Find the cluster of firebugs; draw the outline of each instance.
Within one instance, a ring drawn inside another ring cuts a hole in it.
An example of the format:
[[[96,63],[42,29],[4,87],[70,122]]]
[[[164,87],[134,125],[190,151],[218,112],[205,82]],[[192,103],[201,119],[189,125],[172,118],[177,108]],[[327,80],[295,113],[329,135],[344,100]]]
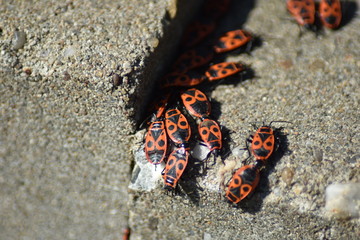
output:
[[[317,7],[314,0],[287,0],[287,9],[293,16],[299,25],[315,31],[317,30],[316,21],[316,17],[318,16],[322,25],[328,28],[333,29],[337,29],[340,25],[342,16],[341,5],[340,0],[320,0],[320,1]],[[318,11],[315,10],[318,9]]]
[[[180,96],[181,102],[189,114],[198,119],[198,134],[204,144],[216,158],[222,150],[223,141],[221,129],[217,121],[211,119],[211,105],[206,95],[201,91],[193,87],[202,83],[216,81],[244,72],[248,69],[244,64],[233,62],[223,62],[207,66],[217,54],[226,53],[240,48],[247,50],[251,49],[251,44],[254,38],[248,31],[238,29],[228,32],[212,41],[211,47],[199,45],[215,30],[217,20],[226,12],[230,4],[231,0],[208,0],[202,9],[202,16],[194,20],[185,32],[182,43],[183,51],[172,66],[172,71],[164,76],[160,84],[161,95],[154,104],[153,115],[145,137],[145,154],[148,161],[156,166],[166,160],[166,165],[162,172],[165,187],[169,189],[175,189],[179,180],[183,174],[189,161],[190,149],[189,141],[193,132],[186,116],[176,107],[169,107],[169,103]],[[246,165],[236,170],[228,184],[225,196],[231,202],[238,203],[254,191],[259,181],[261,170],[273,153],[276,146],[276,137],[270,123],[268,126],[262,126],[248,139],[251,143],[250,150],[255,159],[254,164]],[[287,0],[287,8],[301,26],[309,27],[314,24],[315,12],[314,0]],[[325,26],[331,28],[338,28],[341,18],[340,2],[336,0],[321,0],[319,7],[320,18]],[[171,154],[168,149],[172,149]]]

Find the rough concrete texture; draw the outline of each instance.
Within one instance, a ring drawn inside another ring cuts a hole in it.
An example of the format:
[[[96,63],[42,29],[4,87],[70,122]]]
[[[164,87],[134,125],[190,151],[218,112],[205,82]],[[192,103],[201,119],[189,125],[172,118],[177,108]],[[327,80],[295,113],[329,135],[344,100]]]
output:
[[[0,239],[118,239],[128,222],[127,200],[133,136],[128,134],[135,131],[136,115],[140,116],[148,93],[164,60],[169,59],[183,27],[198,6],[200,1],[130,1],[40,1],[1,1],[0,8],[0,89],[1,94],[0,161]],[[111,81],[114,73],[119,75],[120,85],[114,90]]]
[[[180,30],[196,7],[187,5],[189,1],[136,1],[65,1],[36,1],[32,2],[8,1],[0,6],[0,75],[1,106],[0,163],[0,239],[118,239],[128,223],[131,228],[131,239],[356,239],[360,234],[360,218],[340,218],[325,210],[325,188],[334,183],[360,183],[359,125],[360,76],[360,19],[355,15],[359,2],[347,1],[349,17],[338,31],[327,31],[319,36],[305,31],[299,39],[299,29],[289,16],[282,0],[236,1],[227,16],[221,21],[217,34],[243,26],[259,36],[263,42],[249,54],[237,54],[227,57],[227,61],[243,61],[254,69],[255,77],[236,84],[221,84],[206,91],[212,99],[215,117],[229,132],[226,149],[231,150],[223,166],[220,159],[204,173],[193,166],[180,182],[179,194],[172,195],[163,190],[161,185],[151,192],[132,191],[129,200],[127,191],[133,163],[133,154],[143,147],[143,130],[132,136],[137,119],[142,113],[144,97],[152,87],[152,82],[167,64]],[[274,159],[262,173],[259,185],[253,196],[235,207],[224,201],[223,194],[218,194],[217,187],[222,177],[226,180],[247,155],[238,149],[245,147],[245,140],[254,130],[252,123],[258,124],[277,120],[285,120],[293,123],[274,123],[274,127],[282,127],[288,143],[288,151]],[[121,85],[112,91],[111,72],[120,75]]]
[[[225,166],[219,160],[204,173],[193,162],[179,183],[178,193],[174,196],[162,189],[163,181],[159,182],[158,189],[150,192],[133,192],[131,197],[130,214],[130,224],[132,231],[132,239],[357,239],[360,234],[360,219],[330,211],[325,206],[325,191],[328,186],[334,183],[360,184],[360,162],[358,146],[360,139],[359,130],[360,68],[360,20],[356,15],[355,1],[347,4],[345,25],[335,32],[326,30],[319,36],[306,30],[299,38],[300,29],[286,11],[284,1],[278,0],[270,1],[236,1],[228,14],[219,26],[218,33],[241,27],[246,28],[261,38],[262,43],[255,47],[250,56],[246,54],[234,54],[225,58],[229,61],[241,61],[251,66],[255,73],[255,77],[244,81],[238,80],[237,84],[221,83],[214,90],[204,88],[213,100],[214,116],[229,132],[227,149],[232,151],[225,161]],[[245,139],[256,130],[253,126],[280,120],[290,121],[292,123],[272,123],[275,128],[283,127],[282,148],[268,164],[261,174],[259,186],[253,195],[235,207],[225,201],[223,192],[218,193],[218,187],[221,181],[227,182],[231,176],[231,172],[241,166],[248,154],[240,149],[245,147]],[[359,211],[360,203],[359,194],[349,194],[356,197],[350,201],[357,202],[351,211]],[[352,189],[357,192],[358,187]]]

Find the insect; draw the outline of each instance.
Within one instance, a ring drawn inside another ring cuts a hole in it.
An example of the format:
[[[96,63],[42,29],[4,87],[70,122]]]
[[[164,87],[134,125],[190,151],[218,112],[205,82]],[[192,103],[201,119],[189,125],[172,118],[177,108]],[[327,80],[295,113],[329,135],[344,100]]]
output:
[[[188,50],[179,56],[179,57],[176,61],[173,67],[174,72],[183,73],[185,73],[192,69],[202,66],[208,63],[213,59],[214,53],[210,47],[204,46],[198,46],[198,47]]]
[[[187,151],[188,149],[188,142],[190,138],[191,134],[191,129],[185,116],[177,109],[169,109],[165,114],[165,122],[166,130],[170,139],[176,144],[181,147],[184,147]]]
[[[150,105],[149,112],[155,112],[153,115],[153,120],[155,121],[162,117],[168,103],[172,93],[170,90],[169,92],[161,94],[157,96],[156,100],[152,101],[152,102]]]
[[[206,18],[202,18],[196,20],[189,25],[185,31],[184,36],[183,34],[182,45],[185,47],[192,47],[199,43],[200,42],[215,30],[216,25],[215,22],[210,19]]]
[[[154,165],[159,164],[165,159],[168,144],[167,143],[167,138],[166,134],[164,121],[160,120],[159,120],[152,123],[151,124],[147,132],[145,139],[145,154],[148,161]]]
[[[205,119],[199,124],[198,129],[202,140],[209,149],[211,153],[213,153],[216,158],[219,154],[222,147],[222,135],[220,127],[217,122],[211,119]]]
[[[209,39],[204,44],[200,44],[214,29],[218,20],[229,8],[231,0],[206,0],[200,15],[204,18],[195,20],[189,27],[184,36],[181,47],[182,52],[173,64],[170,72],[162,78],[156,93],[158,98],[155,103],[150,104],[151,118],[145,139],[145,154],[148,161],[155,165],[166,162],[165,167],[162,172],[162,177],[165,183],[165,188],[175,189],[188,164],[190,155],[203,155],[203,151],[190,141],[191,138],[203,141],[200,143],[210,149],[210,153],[217,157],[226,141],[222,140],[223,134],[218,123],[210,118],[211,105],[206,95],[192,86],[221,79],[245,70],[245,66],[239,63],[221,63],[209,67],[209,62],[213,61],[214,55],[232,50],[238,47],[251,47],[252,37],[248,32],[243,30],[231,31],[220,38],[215,47],[207,43],[213,40]],[[181,111],[174,107],[178,100],[179,92],[187,113],[199,119],[190,118],[191,123]],[[195,125],[195,120],[198,124],[199,135],[191,136],[192,132],[191,126]],[[246,179],[248,170],[244,170],[240,175]],[[195,145],[194,151],[190,153],[190,149]],[[256,169],[256,162],[252,168]],[[231,187],[235,187],[234,182]],[[225,188],[224,181],[222,185]],[[258,174],[258,170],[254,171]]]
[[[186,108],[193,116],[201,118],[205,117],[209,115],[211,110],[211,106],[209,101],[207,97],[204,93],[199,90],[195,88],[193,88],[185,91],[181,94],[181,98],[183,103]]]
[[[287,8],[288,10],[293,16],[298,23],[299,25],[304,26],[309,28],[314,24],[315,20],[315,5],[314,0],[287,0]]]
[[[214,46],[214,51],[217,53],[221,53],[228,52],[245,45],[245,44],[249,43],[252,39],[252,37],[250,33],[244,30],[234,30],[226,33],[221,37],[217,41]]]
[[[162,173],[164,181],[165,181],[166,188],[173,189],[175,188],[178,181],[182,175],[187,165],[188,161],[189,155],[188,151],[184,150],[184,148],[177,148],[169,155],[168,160],[164,169]]]
[[[259,170],[255,165],[245,165],[239,169],[234,173],[232,178],[228,186],[228,188],[226,192],[226,196],[228,200],[234,203],[238,203],[243,199],[253,192],[257,185],[258,185],[260,177]]]
[[[241,71],[245,70],[245,69],[244,65],[240,63],[230,62],[223,62],[210,66],[208,69],[205,73],[206,76],[209,81],[213,81],[217,80],[222,79],[235,74]]]
[[[269,159],[272,154],[277,146],[280,144],[275,141],[278,137],[279,136],[275,136],[275,131],[271,128],[271,124],[274,122],[281,122],[290,123],[292,122],[284,121],[271,121],[269,125],[265,125],[265,124],[259,128],[257,130],[254,135],[247,139],[247,142],[251,142],[251,151],[256,160],[259,160],[264,162],[268,159]]]
[[[319,6],[319,12],[320,18],[324,26],[328,28],[335,29],[340,25],[341,19],[342,18],[341,5],[340,0],[321,0]]]
[[[175,87],[189,87],[193,86],[198,85],[204,81],[206,80],[206,76],[203,75],[195,71],[190,71],[186,73],[181,73],[173,72],[166,75],[163,79],[162,85],[161,83],[162,88]]]
[[[259,128],[258,129],[253,136],[251,136],[252,140],[248,139],[252,144],[251,145],[251,151],[255,159],[265,161],[270,157],[274,150],[275,146],[275,138],[273,130],[270,126],[263,126]]]
[[[111,93],[113,93],[121,84],[123,80],[122,79],[119,74],[115,73],[112,72],[109,76],[112,76],[111,82],[112,84]],[[67,73],[66,71],[65,73]]]
[[[131,231],[129,227],[127,227],[123,229],[122,233],[123,235],[122,236],[122,240],[129,240],[130,235]]]
[[[198,85],[202,83],[206,80],[210,81],[214,81],[222,79],[230,76],[242,71],[246,70],[246,68],[243,64],[239,63],[231,62],[224,62],[222,63],[214,64],[208,68],[204,75],[192,70],[186,73],[182,73],[174,72],[167,74],[163,79],[161,84],[162,88],[175,87],[190,87]]]
[[[204,12],[204,15],[211,18],[212,19],[217,20],[227,12],[230,6],[231,0],[208,0],[202,9],[202,12]]]

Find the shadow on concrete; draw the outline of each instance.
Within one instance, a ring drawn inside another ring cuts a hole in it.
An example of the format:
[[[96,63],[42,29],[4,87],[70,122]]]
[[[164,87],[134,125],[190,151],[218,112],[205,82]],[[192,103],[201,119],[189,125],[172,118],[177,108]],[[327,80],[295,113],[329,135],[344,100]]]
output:
[[[345,26],[351,22],[356,16],[357,15],[358,7],[357,2],[343,1],[341,2],[342,14],[342,19],[339,28],[341,28]]]

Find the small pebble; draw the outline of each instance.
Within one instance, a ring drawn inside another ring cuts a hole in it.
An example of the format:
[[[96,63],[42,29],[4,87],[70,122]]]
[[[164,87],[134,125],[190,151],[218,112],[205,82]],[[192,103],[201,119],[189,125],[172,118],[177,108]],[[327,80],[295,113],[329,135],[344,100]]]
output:
[[[360,183],[345,183],[341,184],[333,184],[329,185],[326,189],[326,200],[325,209],[327,213],[334,217],[342,219],[355,218],[360,217]]]
[[[23,69],[23,73],[24,71],[27,75],[31,75],[32,71],[32,69],[28,67],[24,67]]]
[[[209,151],[208,147],[205,146],[199,143],[197,144],[196,144],[192,150],[191,155],[195,158],[202,161],[206,160],[208,155],[209,155],[210,151]]]
[[[291,185],[293,177],[294,177],[294,170],[292,168],[286,167],[282,170],[281,177],[283,181],[284,181],[287,186]]]
[[[66,70],[63,74],[63,78],[66,82],[67,81],[71,79],[71,76]]]
[[[100,78],[103,77],[103,72],[100,70],[96,70],[95,72],[95,76]]]
[[[297,195],[301,195],[299,194],[303,193],[304,187],[299,185],[297,185],[293,187],[293,192]]]
[[[205,231],[203,238],[203,240],[211,240],[212,238],[211,234],[210,234],[206,232]]]
[[[14,38],[13,45],[13,49],[16,50],[23,48],[26,42],[26,33],[22,31],[18,31],[18,30],[14,32]]]
[[[167,9],[167,11],[171,19],[174,19],[176,17],[178,9],[177,8],[177,3],[179,2],[175,1],[170,1],[170,3]]]
[[[127,74],[131,72],[131,70],[132,72],[131,63],[127,61],[123,63],[122,66],[124,73],[125,74]]]
[[[159,44],[159,40],[156,38],[151,38],[149,41],[149,45],[154,48],[156,48]]]
[[[322,149],[318,148],[315,148],[314,146],[313,152],[313,156],[315,161],[320,163],[323,159],[323,153]]]
[[[64,56],[65,58],[68,57],[74,56],[76,53],[76,49],[73,47],[69,47],[65,49],[64,52]]]
[[[147,161],[143,148],[142,148],[135,152],[135,158],[136,164],[134,168],[132,173],[131,182],[129,186],[130,189],[136,191],[150,191],[160,186],[164,182],[160,181],[162,177],[161,173],[165,166],[164,162],[158,165],[153,165]]]
[[[114,87],[118,87],[121,83],[122,82],[121,79],[119,75],[115,73],[112,77],[113,85]]]

